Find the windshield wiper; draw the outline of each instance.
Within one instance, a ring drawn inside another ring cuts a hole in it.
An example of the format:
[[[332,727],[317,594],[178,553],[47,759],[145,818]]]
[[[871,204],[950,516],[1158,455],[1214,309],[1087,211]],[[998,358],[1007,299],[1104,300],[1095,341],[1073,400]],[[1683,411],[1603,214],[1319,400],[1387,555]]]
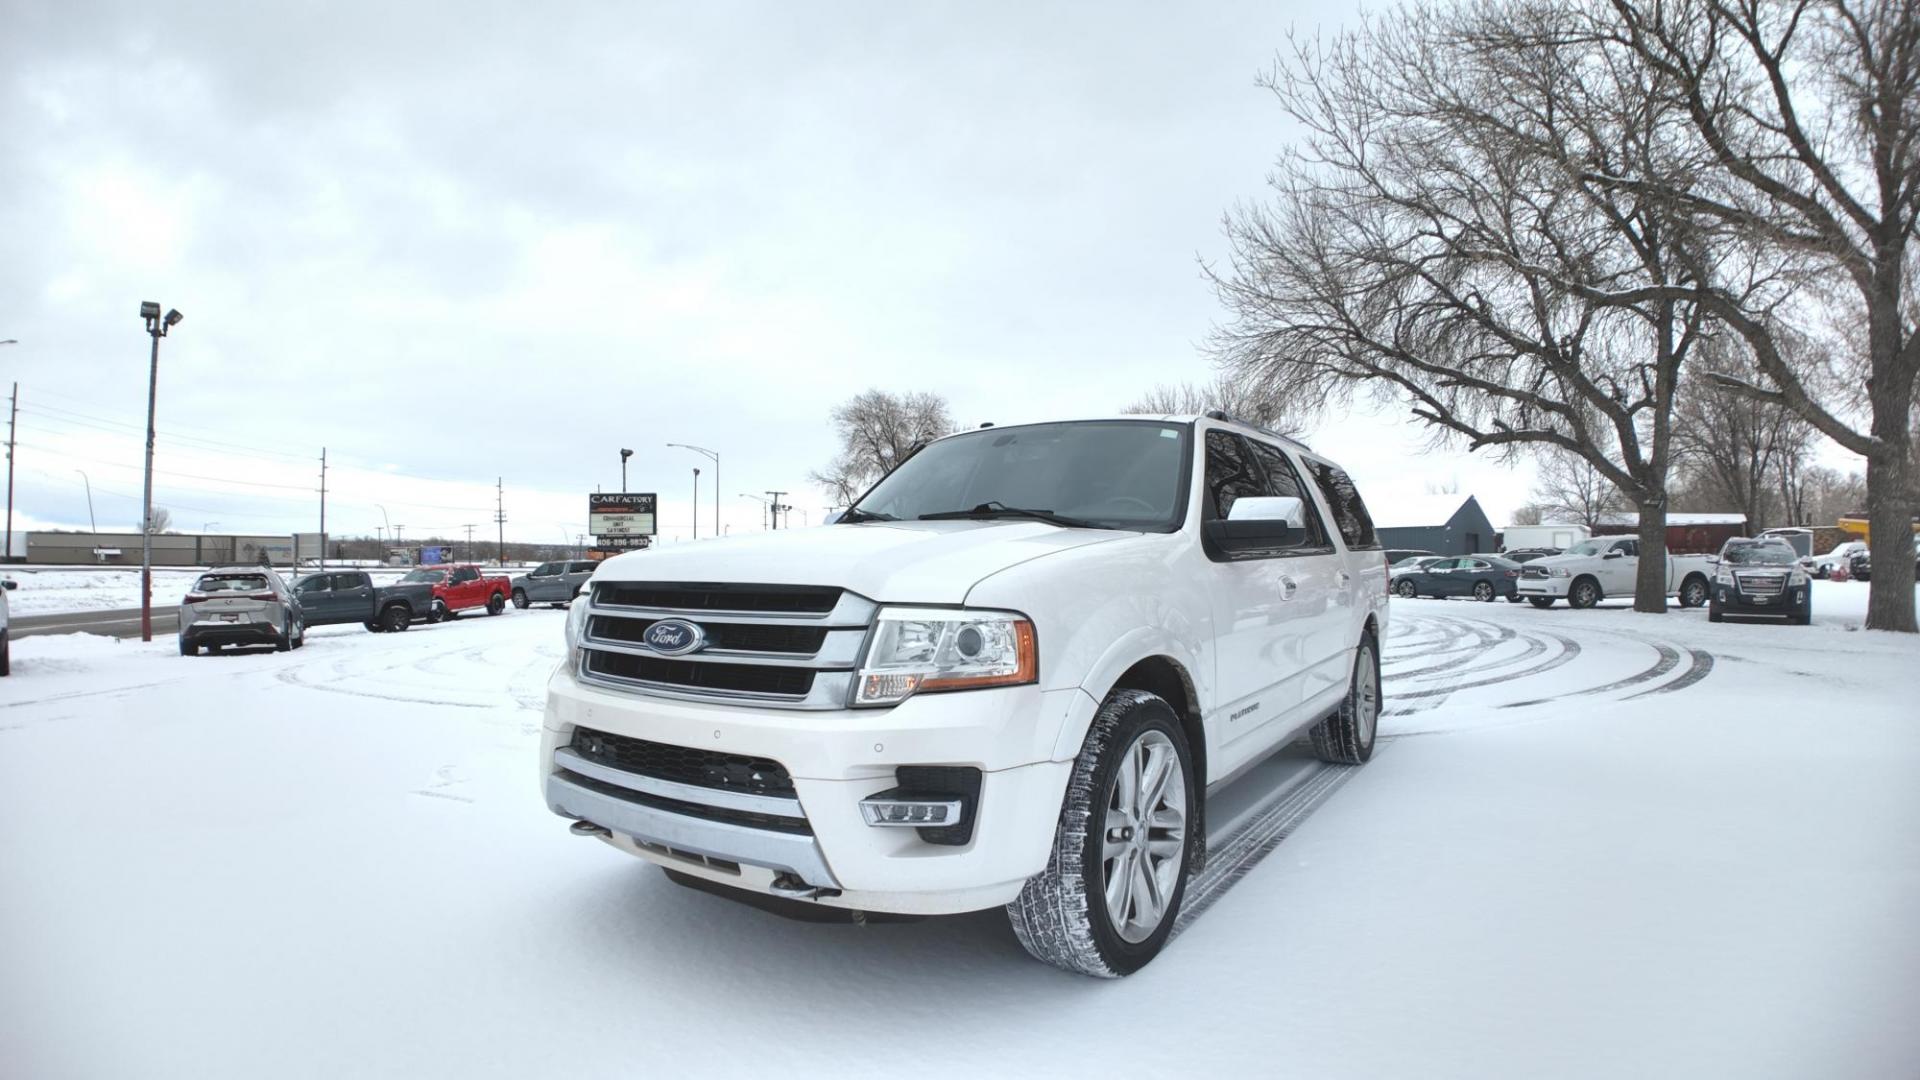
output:
[[[963,511],[947,511],[918,515],[918,520],[985,519],[1008,517],[1029,518],[1064,527],[1097,529],[1106,527],[1081,519],[1055,514],[1050,510],[1011,507],[997,501],[989,501]]]
[[[866,521],[893,521],[898,520],[895,516],[887,514],[862,510],[857,507],[851,507],[841,515],[837,522],[839,524],[848,524]]]

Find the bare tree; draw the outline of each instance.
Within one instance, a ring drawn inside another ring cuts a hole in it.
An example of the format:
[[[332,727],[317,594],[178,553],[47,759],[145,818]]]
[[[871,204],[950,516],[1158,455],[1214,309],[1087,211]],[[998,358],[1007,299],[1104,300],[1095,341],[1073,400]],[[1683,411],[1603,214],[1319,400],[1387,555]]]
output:
[[[1238,419],[1282,434],[1298,435],[1301,426],[1285,399],[1268,391],[1255,381],[1222,372],[1212,383],[1203,386],[1190,383],[1158,386],[1123,409],[1127,414],[1201,414],[1218,409]]]
[[[1515,510],[1510,516],[1509,525],[1526,526],[1533,526],[1542,524],[1544,520],[1544,509],[1536,504],[1526,504]]]
[[[915,446],[951,433],[955,429],[944,396],[928,392],[891,393],[872,388],[835,407],[830,416],[840,443],[840,450],[826,468],[810,473],[810,480],[826,489],[835,505],[848,505],[910,453]]]
[[[1597,527],[1605,516],[1623,511],[1630,505],[1610,479],[1583,455],[1548,448],[1538,455],[1536,481],[1531,494],[1535,507],[1545,520],[1555,523],[1578,523],[1591,530]]]
[[[1588,181],[1666,201],[1687,214],[1696,230],[1734,230],[1803,260],[1810,273],[1828,274],[1865,339],[1853,362],[1811,372],[1797,362],[1789,342],[1817,317],[1774,290],[1756,294],[1738,279],[1743,270],[1696,258],[1693,267],[1714,286],[1707,299],[1715,316],[1749,342],[1762,378],[1740,386],[1755,397],[1788,405],[1827,437],[1866,460],[1867,510],[1879,554],[1868,606],[1868,628],[1916,631],[1912,523],[1917,493],[1913,416],[1920,373],[1920,324],[1915,312],[1916,226],[1920,224],[1920,6],[1912,0],[1607,0],[1594,19],[1595,35],[1610,40],[1622,60],[1659,74],[1651,88],[1684,116],[1686,131],[1712,168],[1680,180],[1672,172],[1610,165],[1587,170]]]
[[[1681,460],[1677,468],[1683,477],[1678,484],[1702,510],[1737,510],[1744,514],[1751,528],[1759,530],[1773,523],[1777,513],[1783,516],[1782,524],[1800,523],[1804,507],[1795,505],[1792,493],[1811,455],[1816,434],[1806,421],[1783,404],[1730,389],[1727,380],[1750,382],[1757,374],[1750,355],[1738,339],[1712,341],[1702,355],[1702,367],[1676,401],[1675,440]]]
[[[151,507],[150,513],[147,525],[147,531],[152,534],[160,534],[169,531],[171,524],[171,514],[165,507],[155,505]]]
[[[1544,446],[1576,457],[1640,509],[1641,558],[1635,609],[1665,611],[1664,546],[1672,409],[1684,366],[1703,331],[1705,311],[1687,295],[1699,254],[1681,249],[1714,241],[1679,228],[1670,202],[1584,178],[1590,168],[1686,177],[1692,169],[1667,136],[1679,105],[1648,82],[1662,77],[1655,68],[1615,64],[1566,3],[1498,0],[1488,4],[1409,8],[1328,41],[1299,44],[1267,82],[1308,136],[1279,163],[1273,205],[1230,213],[1231,267],[1212,276],[1231,318],[1215,338],[1223,364],[1274,397],[1334,408],[1361,394],[1405,404],[1440,437],[1511,456]]]

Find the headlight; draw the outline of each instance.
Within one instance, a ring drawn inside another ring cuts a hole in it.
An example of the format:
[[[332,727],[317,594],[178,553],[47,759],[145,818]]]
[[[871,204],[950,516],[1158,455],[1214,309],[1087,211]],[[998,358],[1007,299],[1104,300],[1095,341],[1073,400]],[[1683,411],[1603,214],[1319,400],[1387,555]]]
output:
[[[969,689],[1032,683],[1037,680],[1037,651],[1033,624],[1021,615],[1005,612],[923,608],[886,608],[879,613],[867,659],[857,676],[854,705],[895,705],[915,693]]]
[[[1570,576],[1570,570],[1563,568],[1553,567],[1548,569],[1549,575],[1556,578],[1566,578]]]
[[[587,599],[583,596],[574,599],[570,604],[565,626],[565,640],[568,651],[570,665],[578,659],[577,653],[584,633],[589,606]]]
[[[1718,584],[1727,585],[1731,585],[1735,582],[1731,571],[1722,570],[1715,573],[1715,580]]]
[[[1803,571],[1797,570],[1790,575],[1790,585],[1797,587],[1802,587],[1807,585],[1809,581],[1808,575]]]

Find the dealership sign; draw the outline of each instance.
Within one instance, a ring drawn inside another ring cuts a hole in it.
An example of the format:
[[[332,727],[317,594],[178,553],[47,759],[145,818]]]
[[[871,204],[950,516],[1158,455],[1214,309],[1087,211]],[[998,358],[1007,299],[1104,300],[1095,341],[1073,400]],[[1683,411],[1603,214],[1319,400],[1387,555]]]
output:
[[[656,495],[652,493],[620,493],[616,494],[594,494],[589,496],[589,532],[602,542],[650,537],[656,534]]]

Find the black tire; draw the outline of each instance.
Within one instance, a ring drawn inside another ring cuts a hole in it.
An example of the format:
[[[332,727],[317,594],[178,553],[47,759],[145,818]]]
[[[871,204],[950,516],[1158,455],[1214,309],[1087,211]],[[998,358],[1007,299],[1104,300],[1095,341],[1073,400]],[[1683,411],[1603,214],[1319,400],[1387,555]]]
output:
[[[197,656],[200,650],[198,646],[190,643],[184,639],[179,640],[179,651],[182,656]]]
[[[363,622],[363,627],[370,632],[384,632],[385,628],[377,621],[370,620]]]
[[[1414,582],[1409,579],[1403,579],[1395,585],[1395,594],[1400,597],[1410,599],[1417,596],[1417,587]]]
[[[524,590],[519,588],[515,588],[512,593],[512,603],[518,609],[525,610],[530,606],[530,602]]]
[[[273,645],[275,652],[288,652],[292,647],[293,629],[290,623],[285,634],[274,641]]]
[[[1473,590],[1474,599],[1491,604],[1495,598],[1495,590],[1492,583],[1484,580],[1475,583]]]
[[[1315,725],[1309,732],[1316,755],[1324,762],[1355,765],[1367,763],[1373,750],[1382,700],[1378,649],[1370,633],[1360,639],[1347,696],[1338,710]]]
[[[1577,609],[1586,609],[1594,607],[1603,596],[1602,592],[1596,580],[1590,577],[1583,576],[1577,579],[1571,584],[1567,598],[1570,607]]]
[[[10,676],[10,639],[6,630],[0,630],[0,677]]]
[[[1115,690],[1097,712],[1068,783],[1047,868],[1029,880],[1007,910],[1016,937],[1033,957],[1064,970],[1097,977],[1116,978],[1135,972],[1157,956],[1176,924],[1199,842],[1200,783],[1192,768],[1192,755],[1176,714],[1166,700],[1142,690]],[[1181,771],[1186,817],[1171,894],[1155,928],[1139,942],[1129,942],[1114,926],[1104,888],[1107,802],[1114,795],[1116,774],[1138,741],[1153,735],[1172,746]]]
[[[411,624],[411,611],[405,604],[395,603],[389,605],[382,610],[380,628],[386,632],[404,632]]]
[[[1810,607],[1797,612],[1792,618],[1790,622],[1794,625],[1805,626],[1810,625],[1811,619]]]
[[[1527,598],[1530,603],[1535,607],[1543,610],[1551,608],[1555,602],[1555,598],[1549,597],[1536,596]]]
[[[304,647],[306,640],[304,623],[302,622],[295,626],[297,633],[292,637],[291,648],[296,650]]]
[[[506,598],[500,593],[496,592],[489,597],[485,608],[487,616],[499,616],[506,607]]]
[[[1722,613],[1718,604],[1710,602],[1708,610],[1708,620],[1713,623],[1719,623],[1723,621]]]
[[[1702,575],[1694,574],[1683,580],[1678,596],[1680,605],[1685,608],[1695,608],[1703,606],[1707,603],[1710,595],[1710,589],[1706,580]]]
[[[1518,604],[1523,602],[1526,598],[1516,593],[1507,597],[1508,602],[1511,604]]]
[[[455,614],[442,599],[435,598],[432,603],[428,622],[439,623],[449,621],[455,618]]]

